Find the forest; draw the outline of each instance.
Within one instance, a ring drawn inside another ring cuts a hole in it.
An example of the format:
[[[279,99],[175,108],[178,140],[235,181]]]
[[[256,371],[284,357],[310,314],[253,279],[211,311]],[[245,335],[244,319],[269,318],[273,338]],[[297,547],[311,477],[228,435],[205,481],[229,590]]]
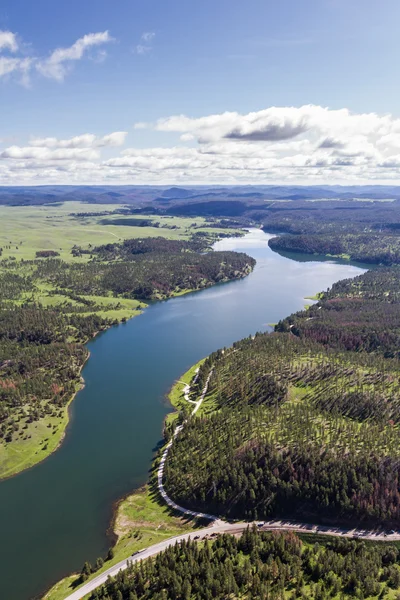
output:
[[[342,539],[320,539],[313,544],[309,536],[299,536],[292,532],[260,532],[255,527],[246,529],[240,537],[224,534],[200,544],[194,541],[182,542],[165,550],[154,558],[134,563],[91,594],[90,600],[203,600],[237,598],[264,600],[305,599],[323,600],[333,598],[399,597],[400,581],[400,554],[397,546]]]
[[[72,250],[81,258],[73,262],[65,262],[48,251],[38,251],[36,260],[22,260],[2,259],[0,266],[0,443],[9,444],[16,440],[28,442],[32,434],[28,431],[29,425],[47,417],[62,418],[62,410],[79,387],[81,369],[88,355],[85,343],[98,332],[118,322],[124,301],[164,298],[187,291],[203,288],[216,283],[245,276],[254,267],[255,261],[246,255],[232,252],[204,252],[206,243],[203,239],[185,242],[157,238],[129,240],[121,244],[111,244],[80,253],[76,247]],[[59,423],[51,422],[48,435],[54,434]],[[141,309],[141,302],[136,302],[136,308]],[[136,314],[132,308],[130,315]]]
[[[168,493],[178,504],[231,518],[254,519],[281,516],[323,522],[359,523],[397,527],[400,519],[400,411],[399,314],[400,282],[398,268],[377,268],[356,278],[336,283],[310,308],[291,316],[277,324],[275,333],[259,334],[236,343],[229,349],[212,354],[203,364],[193,394],[197,394],[213,366],[213,371],[203,413],[189,421],[172,446],[165,469],[165,485]]]
[[[311,202],[303,201],[284,205],[278,204],[268,206],[263,214],[257,215],[262,222],[264,231],[279,233],[278,237],[272,239],[268,242],[272,249],[279,252],[296,252],[343,257],[369,264],[391,265],[400,264],[400,211],[398,201],[394,202],[329,201]]]
[[[358,234],[339,233],[314,235],[310,234],[292,235],[283,235],[269,240],[269,246],[276,251],[337,256],[369,264],[393,265],[400,264],[400,236],[386,233],[369,232]]]
[[[190,242],[171,240],[163,238],[149,238],[128,240],[120,244],[109,244],[84,251],[76,247],[71,250],[76,256],[89,254],[90,261],[67,263],[58,259],[42,261],[35,266],[37,276],[40,280],[52,285],[59,292],[71,291],[77,294],[104,295],[111,293],[116,296],[146,300],[165,299],[177,293],[204,288],[217,283],[239,278],[248,274],[256,264],[254,259],[242,253],[232,252],[206,252],[207,240],[200,237]]]

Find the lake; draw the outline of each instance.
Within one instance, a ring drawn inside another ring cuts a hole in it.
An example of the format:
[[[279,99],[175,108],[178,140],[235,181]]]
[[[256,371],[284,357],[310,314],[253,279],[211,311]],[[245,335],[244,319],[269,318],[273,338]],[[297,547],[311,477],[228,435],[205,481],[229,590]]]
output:
[[[224,239],[215,245],[215,250],[237,250],[246,252],[258,260],[254,272],[246,278],[152,305],[141,315],[100,335],[88,344],[91,356],[84,369],[85,388],[79,392],[71,407],[71,420],[62,446],[44,462],[17,476],[0,483],[0,526],[1,536],[0,557],[1,597],[7,600],[26,600],[39,594],[64,575],[81,568],[85,560],[93,562],[98,556],[105,555],[110,544],[106,532],[111,520],[114,502],[146,482],[156,446],[161,441],[164,416],[171,410],[165,398],[174,381],[194,363],[215,350],[256,332],[271,330],[270,324],[302,308],[306,302],[304,298],[325,289],[340,279],[357,276],[366,269],[344,261],[320,260],[302,255],[281,256],[268,248],[268,241],[272,236],[259,230],[251,230],[245,237]]]

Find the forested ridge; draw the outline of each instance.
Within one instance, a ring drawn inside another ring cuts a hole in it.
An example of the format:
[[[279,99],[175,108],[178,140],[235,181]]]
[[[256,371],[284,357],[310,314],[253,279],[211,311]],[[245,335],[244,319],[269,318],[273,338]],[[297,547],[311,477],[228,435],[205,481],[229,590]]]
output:
[[[277,232],[279,236],[268,241],[270,246],[275,251],[340,256],[370,264],[392,265],[400,264],[400,212],[398,203],[385,202],[369,203],[347,201],[347,202],[314,202],[292,203],[286,206],[270,206],[267,215],[259,215],[265,231]]]
[[[345,233],[319,234],[283,235],[269,240],[269,246],[274,250],[279,251],[338,256],[344,256],[356,261],[372,264],[392,265],[400,264],[400,236],[383,233],[370,232],[353,234]]]
[[[0,444],[10,444],[14,441],[28,442],[32,435],[30,425],[46,417],[54,419],[48,423],[48,436],[55,434],[59,427],[63,409],[80,385],[80,371],[88,355],[84,343],[97,332],[121,320],[120,314],[135,314],[134,306],[140,309],[140,301],[123,313],[124,302],[171,297],[175,294],[203,288],[213,284],[245,276],[253,268],[255,261],[246,255],[232,252],[204,252],[208,242],[202,239],[186,242],[156,238],[128,240],[120,244],[111,244],[92,249],[73,262],[66,262],[46,252],[39,252],[39,259],[18,261],[6,258],[0,262]],[[76,246],[72,250],[75,256],[80,256],[80,250]],[[47,442],[43,437],[41,450],[46,450]]]
[[[289,317],[278,324],[274,334],[260,334],[235,343],[231,349],[214,353],[202,365],[197,386],[201,388],[212,365],[213,371],[203,413],[189,421],[172,446],[165,469],[165,485],[169,496],[182,505],[229,517],[250,519],[291,516],[304,520],[398,526],[400,522],[400,404],[399,321],[400,279],[397,268],[372,270],[354,279],[338,282],[312,307]]]
[[[381,544],[371,544],[347,539],[323,540],[313,543],[305,536],[303,540],[293,533],[267,533],[248,528],[239,538],[226,534],[200,544],[195,541],[182,542],[169,548],[155,557],[132,565],[92,593],[89,600],[203,600],[236,598],[264,600],[306,598],[321,600],[332,598],[347,598],[388,597],[397,598],[396,592],[400,587],[400,556],[397,546]]]
[[[169,253],[159,251],[132,254],[128,260],[95,260],[79,263],[68,263],[55,259],[42,262],[37,268],[37,273],[41,280],[51,284],[59,292],[71,291],[76,294],[91,295],[106,295],[111,292],[113,295],[146,300],[165,299],[177,293],[204,288],[214,284],[245,276],[251,271],[255,263],[253,259],[242,253],[228,252],[211,252],[203,254],[195,252],[183,252]]]

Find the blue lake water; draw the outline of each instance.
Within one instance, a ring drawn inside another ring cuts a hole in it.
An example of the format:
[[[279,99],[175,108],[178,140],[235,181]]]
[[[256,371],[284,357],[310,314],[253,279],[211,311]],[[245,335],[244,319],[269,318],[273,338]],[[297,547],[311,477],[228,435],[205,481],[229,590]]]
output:
[[[39,594],[64,575],[80,569],[85,560],[94,562],[97,557],[105,554],[110,544],[107,532],[112,516],[113,505],[119,498],[146,482],[155,447],[161,438],[163,419],[170,409],[165,397],[173,382],[195,362],[217,349],[256,332],[270,330],[269,325],[303,307],[306,302],[304,298],[331,286],[333,282],[362,273],[365,269],[344,261],[326,261],[300,255],[282,256],[270,250],[267,243],[271,235],[253,229],[243,238],[232,238],[216,243],[215,250],[242,250],[256,258],[257,264],[253,273],[246,278],[152,305],[141,316],[105,332],[88,344],[91,356],[83,371],[85,386],[71,405],[71,420],[62,446],[44,462],[0,484],[0,560],[1,596],[5,600],[27,600]]]

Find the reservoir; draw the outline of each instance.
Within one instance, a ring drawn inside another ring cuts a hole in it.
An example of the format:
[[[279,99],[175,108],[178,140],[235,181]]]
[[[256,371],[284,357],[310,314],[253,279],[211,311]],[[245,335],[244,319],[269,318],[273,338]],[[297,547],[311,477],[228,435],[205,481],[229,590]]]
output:
[[[164,416],[171,410],[165,397],[174,381],[194,363],[211,352],[258,331],[271,331],[271,324],[304,307],[305,298],[325,289],[340,279],[353,277],[365,271],[362,267],[345,261],[324,260],[297,254],[282,256],[269,249],[267,241],[272,235],[253,229],[245,237],[224,239],[215,245],[215,250],[236,250],[248,253],[258,260],[254,272],[246,278],[152,305],[141,315],[100,335],[88,344],[91,356],[83,371],[85,386],[71,405],[71,420],[62,446],[45,461],[29,470],[0,483],[0,559],[1,597],[5,600],[27,600],[38,595],[63,576],[82,567],[83,563],[105,555],[110,544],[107,532],[112,516],[113,505],[120,498],[146,482],[156,446],[161,441]]]

